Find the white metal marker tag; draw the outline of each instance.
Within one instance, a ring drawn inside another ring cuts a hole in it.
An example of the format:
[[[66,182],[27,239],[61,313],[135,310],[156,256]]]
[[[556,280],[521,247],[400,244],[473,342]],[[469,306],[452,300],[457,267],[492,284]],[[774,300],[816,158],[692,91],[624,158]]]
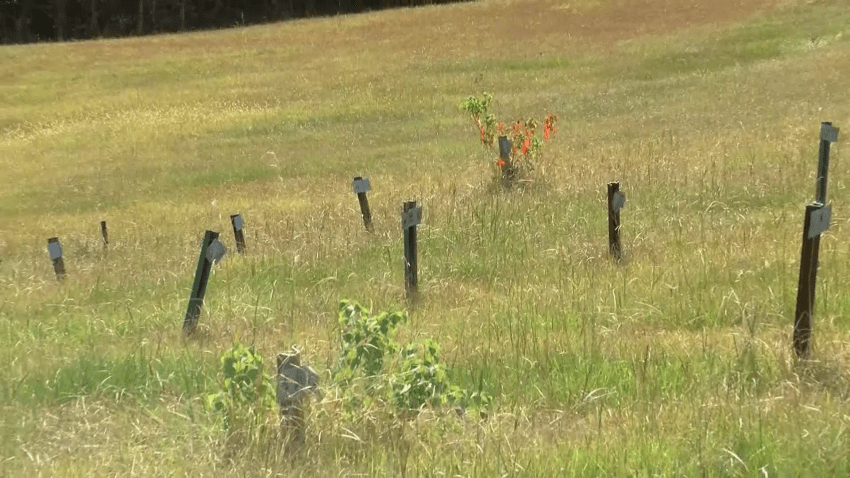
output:
[[[415,226],[421,223],[422,213],[422,207],[415,207],[403,213],[402,218],[402,228],[406,229],[410,227]]]
[[[612,203],[613,213],[617,213],[624,207],[626,200],[625,194],[620,191],[616,191],[613,195],[612,199]]]
[[[817,210],[812,211],[810,218],[810,223],[807,237],[811,239],[821,234],[829,228],[831,215],[831,205],[827,205]]]
[[[821,133],[821,140],[826,141],[833,143],[838,142],[838,137],[839,129],[827,124],[822,124]]]
[[[233,219],[233,224],[236,230],[238,231],[242,230],[243,226],[243,220],[241,216],[242,215],[236,215]]]
[[[221,243],[218,239],[214,239],[207,248],[206,257],[208,260],[214,263],[218,263],[224,256],[226,252],[226,249],[223,243]]]
[[[62,249],[60,243],[57,241],[53,241],[48,243],[48,248],[50,259],[53,260],[58,259],[62,257]]]
[[[353,184],[354,194],[367,193],[370,189],[370,183],[368,179],[360,179],[358,180],[354,180]]]

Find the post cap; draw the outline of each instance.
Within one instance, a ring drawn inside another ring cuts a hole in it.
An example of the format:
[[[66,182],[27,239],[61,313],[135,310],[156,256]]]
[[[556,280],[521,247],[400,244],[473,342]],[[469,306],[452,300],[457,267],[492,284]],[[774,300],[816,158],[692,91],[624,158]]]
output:
[[[240,214],[234,214],[236,215],[231,215],[231,217],[232,223],[234,228],[238,231],[242,230],[243,226],[243,219]]]
[[[61,245],[57,237],[48,239],[48,250],[50,259],[53,260],[58,259],[62,257],[62,250]]]
[[[406,229],[410,227],[418,225],[421,223],[422,215],[422,210],[421,206],[415,206],[410,208],[403,212],[402,217],[402,228]]]
[[[368,178],[365,179],[358,177],[353,180],[353,189],[355,194],[365,193],[370,190],[370,183]]]

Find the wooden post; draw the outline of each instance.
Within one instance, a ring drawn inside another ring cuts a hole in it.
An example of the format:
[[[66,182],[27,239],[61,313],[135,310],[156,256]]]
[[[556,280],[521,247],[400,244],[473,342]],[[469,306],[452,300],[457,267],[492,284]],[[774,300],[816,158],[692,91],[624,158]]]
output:
[[[353,179],[353,187],[354,191],[357,195],[365,228],[370,232],[372,232],[372,219],[367,197],[367,193],[370,189],[370,185],[369,180],[358,176]]]
[[[405,278],[405,290],[408,299],[416,299],[418,294],[418,283],[417,270],[418,266],[417,247],[417,231],[416,227],[421,221],[422,210],[415,201],[409,201],[404,203],[402,217],[402,224],[404,236]]]
[[[52,261],[55,273],[58,281],[63,281],[66,273],[62,256],[62,249],[58,237],[48,238],[48,248],[49,256]]]
[[[294,345],[289,352],[279,353],[277,357],[277,379],[276,396],[281,415],[280,428],[289,439],[288,447],[296,448],[303,444],[305,423],[304,416],[304,401],[308,394],[317,392],[318,382],[318,376],[312,368],[306,365],[302,366],[300,352]]]
[[[827,205],[826,199],[830,144],[838,140],[838,128],[832,127],[830,122],[823,122],[821,128],[816,195],[816,203],[807,205],[804,223],[797,300],[796,305],[793,338],[793,345],[798,358],[808,358],[812,332],[812,321],[815,298],[816,279],[819,262],[819,244],[821,234],[829,228],[831,213],[831,205]]]
[[[230,215],[231,221],[233,227],[237,251],[240,254],[244,254],[246,249],[245,241],[244,237],[243,228],[244,222],[240,214],[236,213],[238,214]]]
[[[511,158],[512,142],[505,136],[501,136],[498,138],[499,152],[499,157],[503,163],[500,167],[503,186],[510,186],[513,179],[515,179],[515,173]]]
[[[103,241],[103,248],[106,249],[108,248],[108,235],[106,221],[101,221],[100,226],[101,224],[101,229]]]
[[[185,335],[189,335],[194,332],[196,326],[199,318],[210,273],[213,262],[218,262],[224,254],[224,246],[217,240],[219,233],[207,230],[203,242],[201,249],[193,287],[191,293],[187,312],[184,321],[183,331]]]
[[[622,248],[620,238],[620,209],[625,205],[625,195],[618,190],[620,186],[619,182],[612,182],[607,185],[608,191],[608,220],[609,242],[609,252],[614,259],[618,261],[622,259]]]

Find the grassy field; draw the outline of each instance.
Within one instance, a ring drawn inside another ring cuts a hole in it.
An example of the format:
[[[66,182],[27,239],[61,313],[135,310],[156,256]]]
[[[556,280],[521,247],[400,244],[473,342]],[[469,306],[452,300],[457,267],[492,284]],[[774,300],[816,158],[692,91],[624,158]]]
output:
[[[229,30],[149,38],[0,47],[0,364],[0,476],[224,475],[231,476],[850,476],[850,173],[841,142],[833,146],[829,188],[833,225],[821,241],[813,351],[810,361],[797,360],[790,347],[804,206],[814,198],[820,121],[850,130],[850,11],[843,0],[577,0],[485,0],[459,5],[398,10]],[[467,387],[477,379],[495,399],[485,419],[441,408],[403,417],[381,402],[347,414],[329,372],[339,358],[338,300],[355,299],[376,311],[406,308],[411,320],[399,329],[399,342],[431,337],[439,342],[452,379]],[[294,459],[284,454],[280,441],[257,432],[241,442],[230,440],[203,401],[220,384],[219,357],[235,340],[255,345],[268,362],[295,343],[319,371],[326,394],[309,409],[306,449]],[[505,120],[556,113],[560,121],[532,187],[501,193],[490,187],[493,163],[457,103],[484,91],[494,93],[494,112]],[[204,229],[219,230],[230,251],[211,277],[197,335],[185,340],[180,333]],[[419,235],[420,301],[411,307],[404,298],[400,208],[404,200],[420,200],[425,212]],[[619,179],[629,199],[621,217],[626,260],[619,265],[608,259],[605,184]],[[369,176],[375,232],[364,231],[350,179]],[[62,240],[68,277],[58,285],[47,255],[46,238]],[[235,255],[229,217],[235,211],[244,215],[248,255]],[[99,221],[109,223],[110,250],[102,251]]]

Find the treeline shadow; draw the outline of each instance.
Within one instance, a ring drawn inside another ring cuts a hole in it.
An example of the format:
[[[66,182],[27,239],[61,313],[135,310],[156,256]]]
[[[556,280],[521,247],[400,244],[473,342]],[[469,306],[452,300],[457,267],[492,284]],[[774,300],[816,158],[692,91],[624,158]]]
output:
[[[0,0],[0,44],[23,43],[110,38],[196,30],[224,28],[273,22],[290,19],[353,13],[375,10],[457,2],[470,0],[128,0]]]

